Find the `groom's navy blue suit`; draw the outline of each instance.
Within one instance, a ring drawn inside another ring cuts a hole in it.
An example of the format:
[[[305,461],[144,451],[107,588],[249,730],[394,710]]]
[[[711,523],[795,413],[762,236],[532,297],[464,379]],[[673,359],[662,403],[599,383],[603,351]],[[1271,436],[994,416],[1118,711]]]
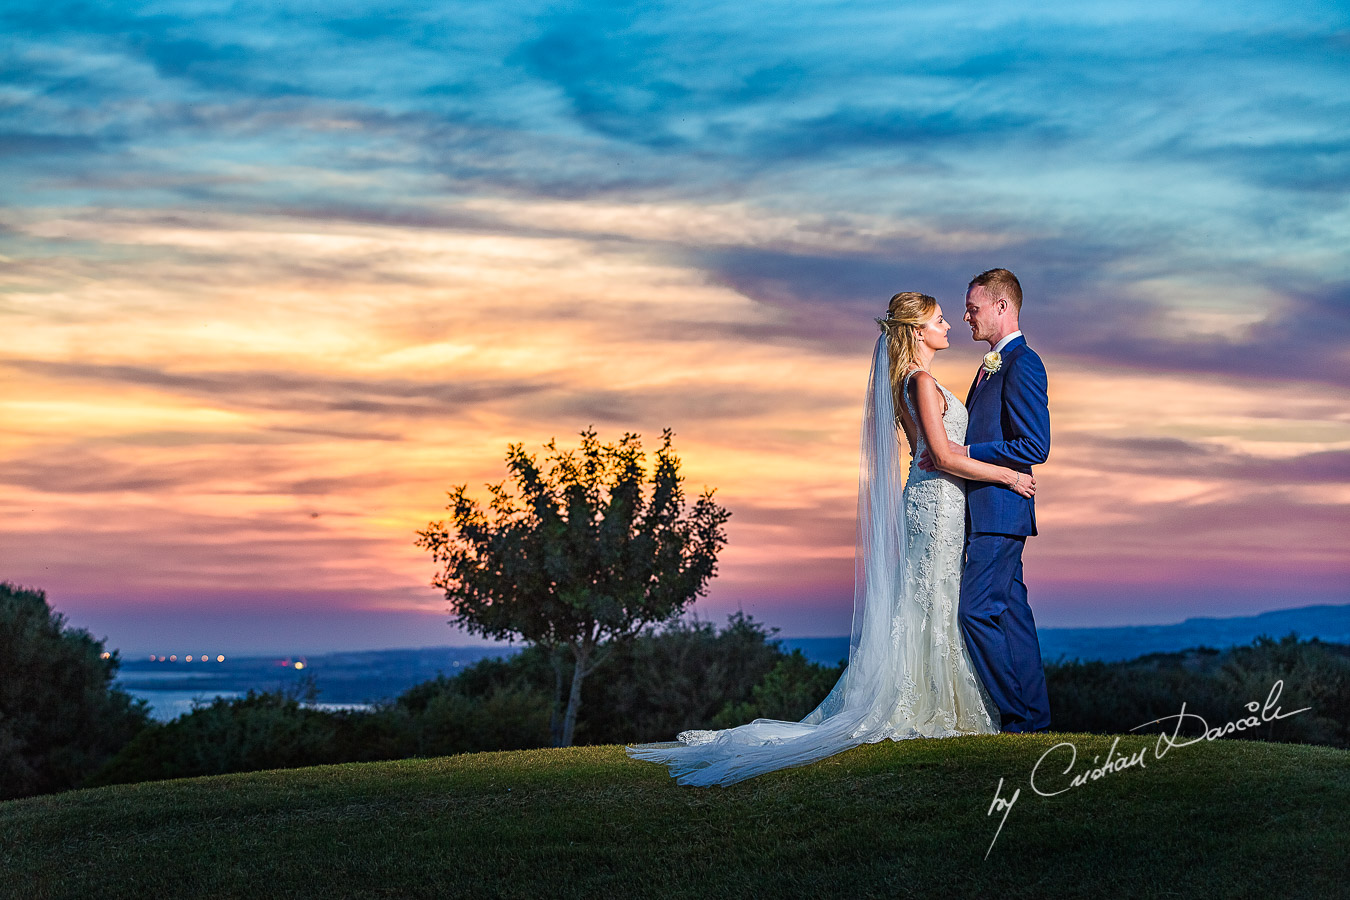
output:
[[[1038,639],[1022,576],[1022,552],[1026,536],[1036,535],[1034,501],[998,484],[968,481],[966,555],[960,595],[958,620],[977,675],[998,707],[1004,731],[1022,732],[1047,729],[1051,721]],[[971,458],[1027,472],[1048,458],[1050,439],[1046,372],[1040,359],[1019,334],[1002,349],[1000,369],[980,380],[978,372],[966,402],[969,415],[966,440]]]

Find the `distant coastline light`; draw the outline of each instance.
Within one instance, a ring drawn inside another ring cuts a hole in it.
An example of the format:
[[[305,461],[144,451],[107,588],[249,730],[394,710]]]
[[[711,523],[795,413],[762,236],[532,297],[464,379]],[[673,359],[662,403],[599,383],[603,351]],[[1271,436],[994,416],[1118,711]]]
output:
[[[217,658],[217,662],[223,662],[225,659],[224,655],[218,655]]]
[[[195,658],[191,655],[189,655],[185,657],[185,661],[188,662],[192,662]]]
[[[294,664],[294,668],[298,670],[305,668],[305,663],[302,661],[296,661]]]
[[[177,660],[177,656],[175,655],[170,655],[169,660],[170,661],[176,662]]]

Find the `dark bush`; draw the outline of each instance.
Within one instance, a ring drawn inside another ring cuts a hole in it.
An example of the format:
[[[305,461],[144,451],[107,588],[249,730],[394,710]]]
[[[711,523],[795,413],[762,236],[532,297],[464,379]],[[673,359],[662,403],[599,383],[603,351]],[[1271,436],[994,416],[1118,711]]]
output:
[[[527,682],[488,683],[476,694],[457,678],[442,677],[410,689],[390,706],[379,708],[375,714],[401,722],[404,735],[403,756],[429,757],[487,750],[513,750],[548,746],[551,740],[550,729],[551,694]]]
[[[732,727],[760,718],[799,722],[824,699],[843,673],[844,666],[831,668],[810,662],[798,648],[779,659],[774,667],[752,690],[750,702],[728,702],[711,721],[708,727],[719,729]]]
[[[154,723],[139,733],[117,756],[88,782],[89,786],[280,768],[291,768],[339,761],[336,752],[337,723],[334,715],[302,706],[301,699],[313,699],[312,683],[305,687],[263,692],[249,691],[245,697],[233,699],[217,698],[208,705],[200,705],[169,723]]]
[[[1162,724],[1137,729],[1141,733],[1173,730],[1184,703],[1187,719],[1181,733],[1188,736],[1200,733],[1198,715],[1211,729],[1254,714],[1245,705],[1256,702],[1258,718],[1278,680],[1283,682],[1276,705],[1286,714],[1307,707],[1307,711],[1235,733],[1236,737],[1282,742],[1313,743],[1350,749],[1350,646],[1323,643],[1316,639],[1300,642],[1295,633],[1278,640],[1261,635],[1252,644],[1223,651],[1205,647],[1174,653],[1151,654],[1124,662],[1059,662],[1046,665],[1053,729],[1068,732],[1122,733],[1163,717]]]
[[[148,704],[110,686],[121,663],[116,650],[104,657],[103,643],[94,639],[87,630],[66,628],[64,616],[51,610],[44,592],[0,582],[0,800],[68,789],[77,786],[128,743],[149,721]]]
[[[329,713],[303,707],[297,689],[213,702],[166,725],[155,724],[144,730],[91,783],[109,783],[338,762],[365,761],[550,746],[549,716],[556,669],[544,648],[528,647],[509,658],[483,660],[453,676],[429,680],[370,710]],[[1310,710],[1238,735],[1245,738],[1350,746],[1350,647],[1299,641],[1293,634],[1279,641],[1264,637],[1247,647],[1152,654],[1125,662],[1059,662],[1046,665],[1055,730],[1115,733],[1186,710],[1214,727],[1248,714],[1244,703],[1264,704],[1275,681],[1284,679],[1279,705],[1287,713],[1308,706]],[[843,670],[809,662],[801,652],[784,653],[772,630],[738,613],[720,631],[709,623],[689,619],[614,647],[603,665],[604,677],[587,681],[577,729],[578,742],[594,744],[669,740],[685,729],[731,727],[760,717],[798,721],[824,698]]]
[[[729,705],[754,705],[753,691],[785,657],[773,635],[775,631],[738,612],[729,618],[727,626],[719,631],[712,623],[694,619],[677,621],[661,632],[650,632],[615,648],[602,667],[605,676],[588,685],[582,702],[576,742],[588,744],[623,743],[670,740],[683,729],[710,727],[715,717]],[[828,693],[828,685],[815,702]]]
[[[528,647],[509,658],[482,660],[452,677],[439,676],[369,710],[330,713],[304,707],[301,701],[315,699],[296,690],[256,693],[234,700],[218,699],[168,723],[150,725],[89,783],[106,784],[339,762],[439,756],[465,752],[535,748],[550,746],[550,710],[557,670],[544,647]],[[708,622],[681,621],[659,633],[649,632],[613,648],[603,667],[605,677],[587,681],[576,736],[588,744],[668,739],[683,729],[711,727],[715,721],[761,717],[800,718],[824,698],[841,670],[812,664],[799,652],[784,655],[769,629],[738,613],[721,632]]]
[[[550,695],[524,684],[486,685],[482,696],[466,692],[456,678],[439,678],[414,687],[395,701],[379,704],[373,709],[329,712],[304,706],[316,698],[313,683],[270,692],[250,691],[245,698],[219,698],[168,723],[151,723],[90,781],[89,786],[335,763],[438,756],[466,752],[548,746]]]

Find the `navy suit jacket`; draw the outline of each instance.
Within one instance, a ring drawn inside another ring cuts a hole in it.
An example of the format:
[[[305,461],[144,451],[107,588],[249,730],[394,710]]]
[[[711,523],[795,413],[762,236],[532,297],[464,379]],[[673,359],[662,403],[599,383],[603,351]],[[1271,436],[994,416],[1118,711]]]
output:
[[[971,458],[1029,473],[1032,466],[1044,463],[1051,447],[1046,372],[1040,357],[1018,335],[1001,350],[1001,367],[977,386],[973,383],[965,405],[969,414],[966,440]],[[971,533],[993,533],[1028,536],[1037,534],[1033,499],[1022,497],[1009,488],[996,483],[968,481],[967,503],[968,529]]]

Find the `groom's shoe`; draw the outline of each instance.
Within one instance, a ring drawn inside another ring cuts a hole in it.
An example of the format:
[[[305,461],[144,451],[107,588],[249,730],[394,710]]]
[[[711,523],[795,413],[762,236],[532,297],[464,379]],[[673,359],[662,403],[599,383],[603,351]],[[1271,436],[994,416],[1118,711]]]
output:
[[[1050,726],[1048,720],[1045,724],[1033,726],[1029,720],[1015,715],[1006,715],[1002,717],[1001,731],[1005,733],[1045,733],[1050,731]]]

